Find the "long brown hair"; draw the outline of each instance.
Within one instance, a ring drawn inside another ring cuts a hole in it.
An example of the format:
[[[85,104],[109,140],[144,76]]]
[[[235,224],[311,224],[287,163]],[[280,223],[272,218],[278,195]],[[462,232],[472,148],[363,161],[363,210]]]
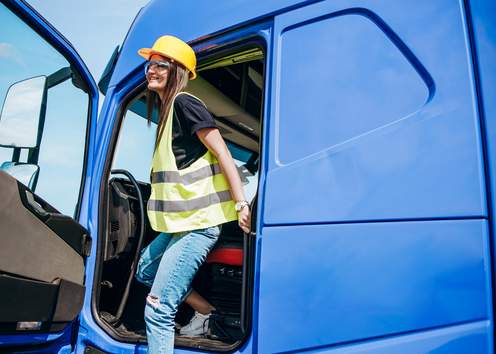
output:
[[[156,149],[164,131],[166,121],[173,102],[173,98],[180,92],[187,87],[189,71],[175,62],[171,61],[171,66],[170,64],[165,90],[164,98],[161,102],[159,95],[155,91],[148,90],[147,95],[147,118],[149,126],[152,120],[154,106],[158,107],[158,124],[156,133],[154,150]]]

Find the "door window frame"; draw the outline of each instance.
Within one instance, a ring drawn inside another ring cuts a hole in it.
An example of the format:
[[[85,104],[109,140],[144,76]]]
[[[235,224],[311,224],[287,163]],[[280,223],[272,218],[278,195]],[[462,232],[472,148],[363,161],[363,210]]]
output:
[[[98,92],[96,88],[96,84],[88,69],[70,42],[57,30],[40,14],[36,10],[23,0],[16,1],[10,0],[5,0],[1,3],[45,41],[54,49],[67,60],[72,69],[76,70],[84,85],[83,91],[88,94],[88,103],[85,138],[85,145],[83,155],[83,160],[79,191],[76,205],[72,217],[79,222],[80,220],[84,190],[86,183],[86,178],[90,153],[91,136],[96,124],[91,123],[96,120],[98,112],[93,112],[94,106],[98,107]],[[88,220],[82,220],[86,225]]]
[[[104,239],[107,235],[107,217],[108,182],[121,127],[130,103],[146,89],[146,83],[141,64],[127,78],[128,85],[124,86],[117,85],[120,91],[111,92],[117,99],[115,105],[119,107],[115,111],[110,107],[109,111],[116,112],[111,129],[108,147],[105,153],[103,172],[100,177],[98,212],[98,234],[95,266],[92,285],[91,308],[91,319],[111,338],[122,343],[137,345],[144,343],[121,337],[115,330],[101,319],[98,312],[98,306],[103,265]],[[267,104],[270,91],[269,69],[271,60],[271,38],[270,31],[273,26],[273,21],[264,21],[245,28],[236,28],[213,35],[189,42],[197,54],[197,61],[200,67],[206,62],[213,61],[225,56],[248,49],[259,48],[263,51],[264,57],[264,88],[262,92],[262,109],[260,123],[258,186],[255,198],[259,201],[263,187],[265,164],[266,158],[261,156],[265,150],[266,140],[265,133],[268,132],[266,120],[270,111]],[[252,334],[254,311],[254,285],[257,281],[255,277],[256,257],[255,247],[251,247],[251,262],[248,266],[249,273],[243,280],[244,312],[249,311],[249,316],[241,319],[245,324],[246,332],[242,340],[222,351],[230,352],[244,345]],[[261,230],[262,202],[257,209],[256,221],[256,230]],[[254,246],[256,235],[249,236]],[[201,350],[212,350],[207,347]],[[191,348],[179,346],[177,348]]]

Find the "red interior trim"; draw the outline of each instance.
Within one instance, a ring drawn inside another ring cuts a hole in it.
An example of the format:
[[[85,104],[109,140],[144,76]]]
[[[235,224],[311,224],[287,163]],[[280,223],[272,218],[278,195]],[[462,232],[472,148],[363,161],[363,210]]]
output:
[[[243,260],[243,250],[239,248],[219,248],[214,250],[208,255],[206,262],[209,263],[217,263],[230,265],[237,266],[242,266]]]

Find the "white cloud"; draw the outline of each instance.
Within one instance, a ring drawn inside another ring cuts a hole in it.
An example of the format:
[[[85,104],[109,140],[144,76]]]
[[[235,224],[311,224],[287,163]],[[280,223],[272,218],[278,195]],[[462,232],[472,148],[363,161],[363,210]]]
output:
[[[24,67],[26,67],[26,65],[23,60],[22,57],[14,45],[4,42],[0,42],[0,58],[8,59],[11,60]]]

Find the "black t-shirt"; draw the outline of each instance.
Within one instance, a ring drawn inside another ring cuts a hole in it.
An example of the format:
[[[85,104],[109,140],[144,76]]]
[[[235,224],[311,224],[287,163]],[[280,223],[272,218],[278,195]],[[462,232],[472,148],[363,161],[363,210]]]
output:
[[[201,101],[187,94],[181,94],[176,97],[174,104],[173,126],[172,137],[172,149],[175,156],[177,168],[182,169],[187,167],[207,152],[207,148],[200,140],[196,134],[197,131],[204,128],[217,128],[214,118],[212,116]]]

